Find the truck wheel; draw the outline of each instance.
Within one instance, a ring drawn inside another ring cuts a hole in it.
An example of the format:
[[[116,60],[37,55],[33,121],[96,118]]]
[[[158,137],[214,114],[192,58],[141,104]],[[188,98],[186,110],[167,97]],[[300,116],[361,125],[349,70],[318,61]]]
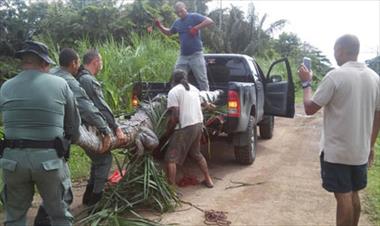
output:
[[[265,139],[271,139],[273,135],[274,123],[274,116],[264,116],[264,118],[262,122],[261,122],[259,126],[260,134],[260,138]]]
[[[256,125],[255,125],[253,116],[250,116],[250,119],[248,124],[247,131],[244,133],[248,133],[248,145],[244,146],[235,146],[234,151],[235,149],[235,157],[237,161],[241,164],[245,165],[249,165],[253,163],[256,157],[256,153],[257,135]]]

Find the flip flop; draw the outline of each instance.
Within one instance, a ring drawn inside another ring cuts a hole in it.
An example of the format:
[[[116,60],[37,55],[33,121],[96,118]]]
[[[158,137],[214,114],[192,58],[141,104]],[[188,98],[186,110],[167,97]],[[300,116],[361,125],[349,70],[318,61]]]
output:
[[[215,186],[212,184],[210,184],[205,181],[207,180],[204,180],[200,183],[203,185],[208,188],[212,188]]]

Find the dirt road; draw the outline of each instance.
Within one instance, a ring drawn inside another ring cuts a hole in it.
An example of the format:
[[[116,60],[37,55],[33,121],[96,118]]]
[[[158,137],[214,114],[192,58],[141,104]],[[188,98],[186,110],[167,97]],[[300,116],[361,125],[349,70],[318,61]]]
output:
[[[321,114],[311,117],[305,117],[302,108],[298,107],[296,117],[292,119],[276,118],[274,137],[270,140],[259,140],[257,157],[253,165],[246,167],[235,165],[233,153],[233,147],[218,143],[212,146],[213,157],[210,161],[211,175],[222,180],[214,179],[215,186],[212,190],[199,186],[182,189],[183,199],[203,209],[211,209],[223,211],[227,211],[228,220],[234,225],[335,225],[335,210],[336,206],[333,194],[327,192],[321,188],[319,159],[318,155],[319,151],[318,146],[320,135],[320,128],[322,123]],[[165,214],[163,218],[163,223],[177,223],[181,225],[203,225],[204,218],[200,211],[185,205],[178,210],[186,210],[173,213]],[[226,189],[230,186],[237,186],[230,181],[248,183],[257,185]],[[368,216],[363,214],[360,220],[360,225],[369,225]]]
[[[226,211],[231,225],[314,225],[335,225],[335,201],[332,194],[327,192],[321,188],[319,170],[318,144],[320,136],[321,114],[311,117],[306,117],[303,113],[303,109],[298,106],[296,117],[292,119],[276,118],[274,134],[272,140],[259,140],[257,150],[257,158],[252,166],[240,166],[234,161],[233,146],[224,142],[215,142],[212,146],[212,157],[209,161],[209,167],[216,186],[211,190],[200,185],[180,189],[184,201],[190,202],[202,209],[211,210]],[[203,225],[204,218],[202,212],[191,206],[183,205],[174,212],[163,215],[161,222],[165,224],[194,225]],[[77,184],[74,188],[75,200],[73,207],[76,213],[80,208],[79,204],[83,190],[83,186]],[[369,225],[368,216],[362,214],[359,225]],[[254,185],[225,189],[229,187],[239,185],[232,182],[242,182]],[[200,178],[200,171],[194,170],[193,174]],[[34,216],[36,207],[30,211],[29,216]]]

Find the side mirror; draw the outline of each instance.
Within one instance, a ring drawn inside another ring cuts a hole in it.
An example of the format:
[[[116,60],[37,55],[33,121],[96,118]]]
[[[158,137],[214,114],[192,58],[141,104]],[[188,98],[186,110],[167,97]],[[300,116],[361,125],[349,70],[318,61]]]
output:
[[[278,75],[274,75],[270,77],[270,81],[274,83],[279,82],[283,81],[282,80],[282,76]]]

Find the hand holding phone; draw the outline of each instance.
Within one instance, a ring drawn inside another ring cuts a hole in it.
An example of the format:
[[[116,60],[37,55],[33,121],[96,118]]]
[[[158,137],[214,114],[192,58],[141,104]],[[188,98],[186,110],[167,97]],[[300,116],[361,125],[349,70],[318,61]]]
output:
[[[307,57],[304,57],[303,60],[303,64],[310,72],[311,70],[311,59]]]

